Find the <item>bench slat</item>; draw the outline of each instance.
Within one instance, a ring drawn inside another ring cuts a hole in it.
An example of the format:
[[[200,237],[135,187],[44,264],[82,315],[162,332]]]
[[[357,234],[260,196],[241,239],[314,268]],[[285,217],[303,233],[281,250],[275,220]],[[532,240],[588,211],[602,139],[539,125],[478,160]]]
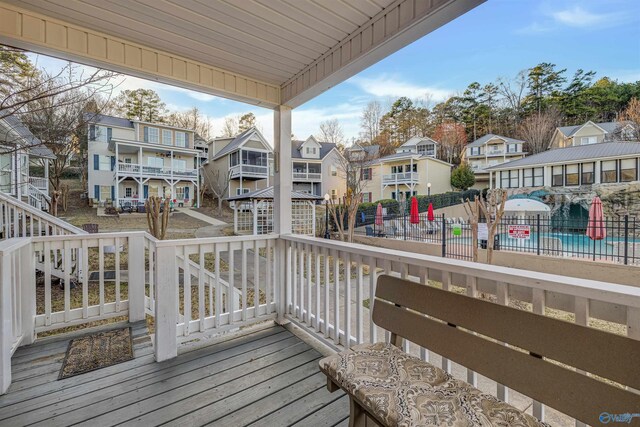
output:
[[[428,315],[447,322],[526,350],[545,357],[583,370],[640,390],[640,369],[636,369],[640,356],[640,341],[552,318],[431,287],[389,276],[384,275],[379,277],[376,292],[377,297]],[[388,330],[393,325],[383,317],[378,325]],[[402,336],[405,330],[397,333]],[[420,345],[425,343],[413,341]]]
[[[413,342],[418,343],[443,356],[451,359],[502,384],[506,385],[532,398],[542,402],[576,419],[592,425],[598,425],[601,412],[618,413],[632,412],[637,407],[640,395],[597,380],[548,362],[542,359],[472,334],[466,331],[429,318],[417,313],[381,300],[376,300],[373,318],[377,324]]]

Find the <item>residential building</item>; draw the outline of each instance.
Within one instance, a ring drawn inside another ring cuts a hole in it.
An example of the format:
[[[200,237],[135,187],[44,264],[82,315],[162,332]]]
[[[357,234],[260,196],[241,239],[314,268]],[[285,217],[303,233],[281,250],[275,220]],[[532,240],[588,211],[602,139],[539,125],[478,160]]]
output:
[[[219,185],[213,181],[223,182],[229,178],[229,183],[226,194],[227,197],[243,194],[268,187],[273,176],[273,149],[257,128],[251,128],[234,137],[226,137],[216,138],[209,143],[209,159],[203,167],[205,182],[208,186]]]
[[[425,154],[420,154],[412,152],[399,152],[394,154],[369,161],[362,167],[363,197],[363,202],[372,202],[382,199],[392,199],[399,200],[403,197],[443,193],[451,190],[450,182],[452,165],[448,163]]]
[[[151,123],[98,114],[92,114],[87,120],[89,124],[88,137],[88,195],[100,203],[114,201],[118,207],[125,203],[137,204],[152,196],[168,197],[180,204],[191,205],[195,200],[199,205],[199,172],[198,165],[199,151],[194,148],[195,133],[191,130],[166,125],[159,123]]]
[[[523,158],[526,154],[523,148],[524,141],[493,134],[486,134],[467,145],[463,154],[463,160],[469,164],[475,173],[476,182],[474,188],[482,189],[489,186],[489,173],[486,168]]]
[[[370,145],[355,143],[346,149],[347,156],[350,160],[355,161],[366,161],[378,158],[379,156],[380,149],[379,145]]]
[[[639,180],[640,160],[640,142],[614,141],[584,145],[570,146],[546,151],[517,160],[488,168],[491,178],[492,187],[499,188],[544,187],[562,187],[577,188],[588,185],[631,182]]]
[[[226,197],[233,197],[269,187],[273,177],[273,152],[271,147],[258,129],[252,128],[232,138],[227,137],[214,139],[209,146],[209,160],[203,167],[204,178],[208,185],[212,185],[214,179],[220,180],[229,175],[229,184]],[[293,191],[321,196],[326,193],[338,197],[344,193],[344,178],[339,170],[342,157],[335,144],[319,142],[315,137],[311,136],[303,141],[292,141],[292,175]]]
[[[549,149],[563,148],[569,146],[586,145],[593,144],[615,140],[631,140],[633,133],[633,126],[631,123],[611,122],[596,123],[588,121],[582,125],[558,127],[554,132],[549,145]]]
[[[400,153],[408,152],[421,154],[428,157],[437,158],[438,148],[439,143],[436,141],[428,137],[416,137],[411,138],[399,147],[395,152]]]
[[[293,190],[298,192],[311,194],[323,197],[326,193],[335,198],[343,195],[346,190],[344,173],[342,165],[346,162],[334,143],[319,142],[315,137],[311,136],[304,141],[292,141],[292,168]]]
[[[53,152],[31,133],[29,129],[14,115],[8,115],[0,119],[0,192],[9,194],[40,209],[47,210],[50,201],[49,192],[49,180],[48,176],[49,166],[49,160],[56,158]],[[32,176],[30,169],[30,163],[35,163],[42,168],[42,176]]]

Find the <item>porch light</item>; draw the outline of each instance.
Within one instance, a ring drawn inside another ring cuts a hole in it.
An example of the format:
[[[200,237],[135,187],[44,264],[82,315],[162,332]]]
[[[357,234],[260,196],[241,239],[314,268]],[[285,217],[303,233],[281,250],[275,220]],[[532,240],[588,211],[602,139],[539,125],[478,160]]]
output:
[[[431,185],[432,185],[429,181],[427,184],[428,196],[430,196],[431,189]]]

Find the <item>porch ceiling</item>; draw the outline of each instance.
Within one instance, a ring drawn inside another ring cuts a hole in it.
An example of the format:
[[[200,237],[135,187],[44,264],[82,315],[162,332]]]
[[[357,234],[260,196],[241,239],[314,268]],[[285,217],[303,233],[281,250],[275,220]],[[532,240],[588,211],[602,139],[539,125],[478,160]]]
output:
[[[481,0],[257,0],[250,1],[146,0],[1,0],[0,5],[0,42],[34,51],[234,99],[270,107],[281,104],[295,107],[342,81],[485,1]]]

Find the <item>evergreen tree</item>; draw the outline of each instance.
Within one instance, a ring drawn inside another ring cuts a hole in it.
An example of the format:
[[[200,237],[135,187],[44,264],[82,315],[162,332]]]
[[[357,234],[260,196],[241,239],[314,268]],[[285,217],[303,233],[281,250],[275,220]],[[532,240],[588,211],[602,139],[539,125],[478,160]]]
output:
[[[166,106],[157,93],[150,89],[125,90],[119,94],[115,101],[118,112],[128,118],[152,123],[157,122],[163,122],[167,113]]]
[[[471,187],[475,184],[475,175],[470,165],[466,163],[463,163],[455,169],[454,169],[451,175],[451,185],[456,189],[463,191],[465,191]]]
[[[566,79],[563,75],[567,69],[555,70],[556,65],[544,62],[537,65],[529,70],[528,75],[527,85],[529,92],[525,100],[525,104],[531,109],[535,109],[540,114],[546,107],[552,97],[556,96],[559,90]]]
[[[238,124],[238,128],[239,132],[243,132],[251,128],[256,126],[256,119],[255,115],[251,112],[247,113],[246,113],[239,118]]]

